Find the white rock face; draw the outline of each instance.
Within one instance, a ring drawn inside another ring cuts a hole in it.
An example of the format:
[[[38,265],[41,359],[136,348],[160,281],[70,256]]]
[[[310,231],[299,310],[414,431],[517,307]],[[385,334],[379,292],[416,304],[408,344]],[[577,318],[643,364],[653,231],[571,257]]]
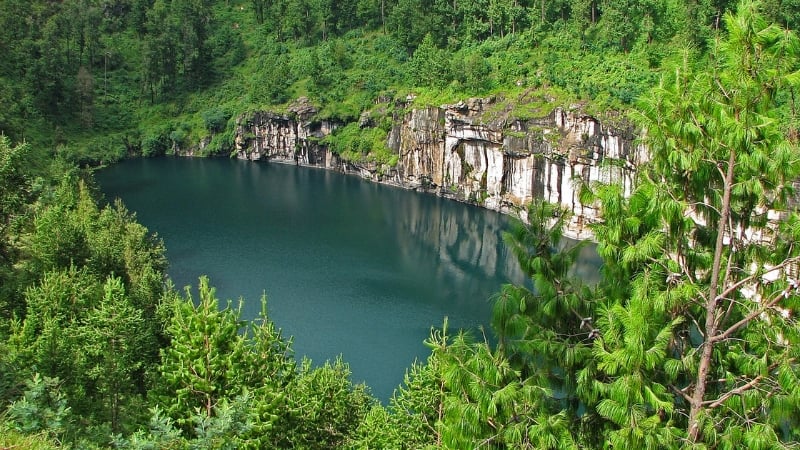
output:
[[[491,117],[492,99],[473,99],[453,105],[411,110],[396,122],[387,139],[387,146],[398,153],[398,165],[393,168],[351,164],[340,160],[320,143],[320,139],[332,132],[336,124],[312,119],[316,111],[301,100],[288,116],[262,112],[240,118],[235,143],[237,157],[252,160],[265,158],[298,164],[318,166],[359,175],[373,180],[431,192],[446,197],[478,204],[490,209],[509,212],[539,198],[568,207],[574,212],[570,230],[574,237],[589,237],[584,225],[598,219],[596,210],[580,203],[577,190],[581,182],[620,181],[630,192],[635,169],[647,156],[645,149],[635,144],[633,130],[605,126],[593,117],[558,108],[545,117],[525,120]],[[609,165],[607,160],[618,160],[621,164]]]
[[[443,195],[478,203],[488,208],[505,212],[526,205],[536,197],[564,205],[573,211],[572,235],[584,237],[586,224],[597,219],[597,211],[581,204],[578,197],[579,182],[620,181],[630,191],[636,166],[646,158],[646,151],[635,143],[631,131],[605,127],[595,118],[557,108],[547,117],[525,121],[510,119],[485,122],[487,102],[480,99],[441,108],[412,111],[397,128],[389,144],[400,154],[402,185],[436,191]],[[621,160],[622,164],[613,166],[603,164],[609,159]]]

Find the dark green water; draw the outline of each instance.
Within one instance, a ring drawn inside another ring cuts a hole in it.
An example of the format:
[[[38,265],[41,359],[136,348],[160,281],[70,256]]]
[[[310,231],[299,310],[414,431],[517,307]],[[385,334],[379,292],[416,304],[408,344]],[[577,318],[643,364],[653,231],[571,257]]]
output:
[[[488,299],[506,281],[522,282],[521,274],[499,238],[509,219],[501,214],[431,196],[367,182],[355,177],[310,168],[222,159],[218,160],[165,158],[128,161],[100,171],[95,176],[109,200],[119,196],[140,221],[165,241],[170,263],[169,273],[176,286],[196,285],[199,275],[207,274],[222,300],[244,298],[245,320],[257,316],[261,294],[267,292],[269,315],[286,336],[294,336],[295,354],[308,356],[317,364],[341,354],[351,367],[355,381],[365,381],[377,397],[385,401],[402,381],[404,371],[416,359],[426,359],[428,352],[422,343],[432,326],[440,326],[447,315],[452,328],[487,326],[491,309]]]

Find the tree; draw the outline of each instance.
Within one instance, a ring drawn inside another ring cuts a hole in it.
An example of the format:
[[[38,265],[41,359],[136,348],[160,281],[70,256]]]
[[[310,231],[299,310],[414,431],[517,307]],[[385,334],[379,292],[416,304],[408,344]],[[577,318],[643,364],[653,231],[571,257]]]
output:
[[[25,433],[40,433],[47,437],[57,439],[64,434],[69,426],[69,416],[70,410],[65,397],[60,391],[60,381],[56,378],[43,377],[35,373],[26,383],[26,388],[22,398],[11,403],[8,413],[15,429]]]
[[[119,431],[139,417],[132,406],[142,402],[147,387],[146,374],[157,360],[158,348],[163,342],[158,304],[163,290],[164,249],[121,205],[99,209],[85,184],[72,175],[65,175],[61,184],[35,205],[35,215],[25,228],[18,255],[15,259],[16,280],[25,292],[21,302],[15,303],[15,315],[0,366],[9,377],[3,384],[2,398],[15,398],[22,382],[37,373],[62,380],[62,389],[74,414],[84,421]]]
[[[787,208],[792,182],[800,173],[796,144],[789,140],[777,119],[783,93],[800,83],[796,67],[800,47],[794,34],[764,22],[755,3],[741,2],[736,15],[726,14],[727,37],[718,39],[706,66],[696,71],[687,62],[643,100],[640,118],[652,160],[639,170],[637,186],[628,199],[619,188],[594,186],[594,195],[601,205],[604,222],[594,228],[606,266],[599,335],[592,346],[597,372],[585,377],[583,389],[594,392],[599,414],[614,423],[613,441],[639,446],[693,444],[762,447],[797,438],[797,418],[790,413],[800,400],[796,387],[798,328],[793,312],[800,304],[794,276],[798,262],[798,214]],[[669,437],[658,422],[666,421]]]
[[[259,448],[274,447],[285,438],[284,432],[289,426],[289,411],[287,403],[292,396],[291,386],[297,375],[290,342],[283,339],[280,332],[268,318],[266,312],[266,299],[262,298],[262,314],[245,333],[245,324],[240,318],[240,309],[231,309],[230,304],[220,310],[218,300],[206,277],[201,277],[199,285],[199,301],[196,305],[188,288],[185,299],[170,292],[172,313],[167,329],[171,344],[163,350],[159,372],[161,377],[153,396],[158,414],[153,413],[153,419],[157,418],[161,411],[181,428],[189,438],[206,439],[215,428],[219,438],[226,442],[237,442]],[[230,422],[232,415],[247,423],[246,429],[238,429]]]
[[[162,351],[162,360],[159,370],[162,380],[160,388],[160,404],[164,406],[166,413],[185,429],[190,429],[190,420],[196,408],[210,417],[221,399],[234,397],[242,392],[245,374],[242,363],[246,352],[244,337],[238,333],[243,324],[239,318],[239,312],[229,307],[221,310],[213,288],[209,286],[207,277],[200,277],[199,300],[195,307],[191,293],[187,287],[186,300],[175,298],[171,320],[166,330],[172,343]]]
[[[431,34],[427,34],[417,48],[414,53],[410,66],[413,81],[417,86],[430,87],[442,87],[448,84],[451,80],[451,76],[448,58],[446,51],[437,47],[435,44]]]
[[[448,392],[444,381],[445,357],[450,338],[447,333],[447,318],[445,324],[442,330],[432,328],[431,333],[425,344],[431,349],[431,353],[425,362],[414,362],[411,368],[406,371],[403,384],[395,390],[387,408],[377,405],[370,410],[356,432],[353,448],[393,448],[416,449],[442,445],[441,427],[445,411],[445,397]]]
[[[582,398],[576,390],[579,370],[590,360],[591,342],[597,332],[593,321],[596,304],[591,300],[593,294],[572,271],[584,243],[568,244],[562,241],[562,231],[570,216],[565,209],[542,201],[533,201],[524,213],[525,221],[513,220],[510,231],[503,234],[504,241],[516,258],[522,270],[532,282],[532,290],[525,286],[505,285],[493,298],[494,303],[492,325],[498,336],[498,349],[524,377],[533,377],[536,385],[562,392],[562,398],[549,407],[554,414],[563,411],[577,433],[588,422],[579,420]]]
[[[76,91],[79,107],[79,114],[80,120],[84,128],[91,128],[93,124],[94,106],[94,82],[92,74],[82,65],[78,71],[76,82]]]
[[[75,356],[81,368],[81,373],[91,381],[97,391],[97,402],[94,402],[95,414],[102,417],[101,422],[109,422],[112,432],[120,433],[125,417],[136,417],[136,414],[125,414],[125,407],[130,403],[130,399],[144,391],[141,381],[137,379],[137,374],[144,369],[144,362],[140,355],[149,353],[146,349],[154,347],[156,343],[151,333],[147,333],[142,311],[133,307],[126,295],[124,285],[119,278],[109,277],[103,287],[103,298],[88,314],[84,323],[75,331],[78,344],[83,351]]]
[[[282,424],[283,430],[277,437],[275,448],[338,448],[349,442],[368,412],[374,405],[375,399],[369,395],[368,388],[363,383],[354,385],[350,378],[351,372],[348,364],[338,358],[333,362],[328,361],[320,367],[312,368],[310,359],[304,360],[297,375],[286,388],[288,414],[284,419],[287,424]]]
[[[8,137],[0,135],[0,286],[0,296],[3,300],[3,313],[21,312],[24,308],[12,302],[15,297],[13,278],[13,263],[17,260],[19,249],[12,243],[11,239],[21,224],[23,219],[27,215],[28,205],[34,198],[33,179],[26,169],[26,159],[30,153],[30,148],[26,143],[12,146]]]
[[[264,23],[264,19],[265,11],[268,11],[269,7],[267,0],[252,0],[253,8],[256,21],[259,25]]]

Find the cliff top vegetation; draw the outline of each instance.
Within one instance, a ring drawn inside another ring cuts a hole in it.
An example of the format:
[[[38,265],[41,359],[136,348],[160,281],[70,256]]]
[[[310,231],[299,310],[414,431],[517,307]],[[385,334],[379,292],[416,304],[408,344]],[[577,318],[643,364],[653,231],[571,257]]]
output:
[[[242,112],[265,109],[281,111],[294,99],[305,95],[319,108],[319,117],[352,122],[377,99],[414,97],[416,104],[439,105],[478,96],[497,95],[516,105],[522,93],[535,91],[555,106],[579,105],[590,113],[626,109],[657,81],[662,68],[687,55],[692,62],[705,53],[721,27],[721,17],[733,8],[733,2],[635,1],[557,1],[484,0],[465,2],[438,0],[276,0],[72,0],[63,2],[2,0],[0,39],[4,56],[0,64],[0,130],[15,141],[26,140],[78,163],[112,161],[131,154],[154,155],[195,144],[205,137],[214,136],[206,152],[227,154],[232,144],[233,120]],[[770,20],[793,29],[798,23],[798,13],[789,0],[762,3],[762,13]],[[515,109],[522,116],[537,112],[523,105]]]

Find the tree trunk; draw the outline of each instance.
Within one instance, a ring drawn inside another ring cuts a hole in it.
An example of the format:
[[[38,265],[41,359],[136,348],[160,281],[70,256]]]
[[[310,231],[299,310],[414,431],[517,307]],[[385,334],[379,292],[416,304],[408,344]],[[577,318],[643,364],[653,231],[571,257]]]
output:
[[[697,442],[700,437],[699,415],[705,409],[703,404],[706,391],[713,353],[714,337],[718,331],[718,313],[717,309],[719,286],[724,239],[730,214],[730,202],[736,157],[736,150],[731,148],[726,175],[723,186],[723,200],[718,233],[716,239],[710,286],[705,308],[706,309],[705,332],[703,347],[693,394],[691,398],[688,428],[688,437],[690,442]]]
[[[545,1],[543,0],[541,0],[540,4],[541,8],[541,21],[540,19],[542,26],[545,22]]]

